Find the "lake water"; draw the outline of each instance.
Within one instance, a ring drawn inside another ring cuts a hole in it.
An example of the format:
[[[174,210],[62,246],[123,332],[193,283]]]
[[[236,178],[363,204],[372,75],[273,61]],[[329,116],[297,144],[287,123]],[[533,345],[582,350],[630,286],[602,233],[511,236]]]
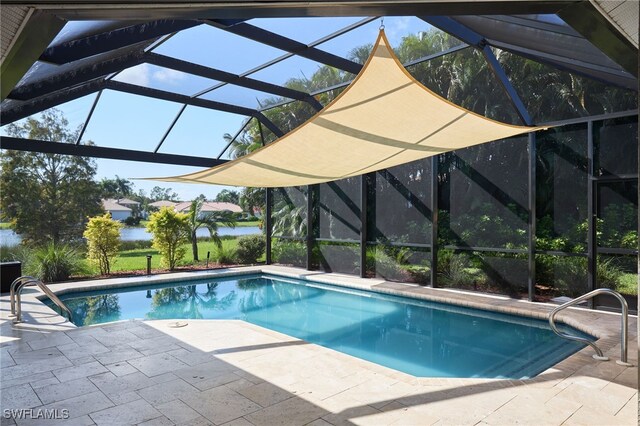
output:
[[[238,227],[234,228],[224,227],[218,227],[218,235],[223,236],[240,236],[256,234],[262,233],[258,227]],[[121,231],[121,239],[124,241],[149,240],[151,239],[151,235],[147,232],[145,228],[123,228]],[[7,246],[11,246],[19,244],[22,238],[12,230],[8,229],[2,229],[0,232],[0,245]],[[199,228],[196,235],[200,238],[209,237],[209,231],[205,228]]]

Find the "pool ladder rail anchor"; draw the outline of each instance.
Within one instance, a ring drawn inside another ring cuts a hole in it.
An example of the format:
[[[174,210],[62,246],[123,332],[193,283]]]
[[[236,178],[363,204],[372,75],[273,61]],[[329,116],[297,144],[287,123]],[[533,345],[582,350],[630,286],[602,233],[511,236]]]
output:
[[[608,361],[609,359],[595,343],[585,338],[564,333],[559,330],[555,322],[555,317],[560,311],[601,294],[607,294],[617,298],[621,305],[621,359],[615,362],[622,366],[634,366],[627,361],[628,331],[628,304],[621,294],[609,288],[599,288],[576,298],[557,307],[549,313],[548,321],[554,333],[563,338],[589,345],[595,350],[596,354],[592,355],[593,358],[600,361]]]
[[[31,276],[21,276],[13,281],[10,287],[10,302],[11,312],[10,317],[15,317],[13,321],[15,323],[19,323],[23,322],[22,318],[21,299],[21,293],[25,286],[36,286],[55,304],[67,315],[69,321],[71,322],[72,318],[72,314],[69,308],[58,298],[56,294],[51,291],[41,280]]]

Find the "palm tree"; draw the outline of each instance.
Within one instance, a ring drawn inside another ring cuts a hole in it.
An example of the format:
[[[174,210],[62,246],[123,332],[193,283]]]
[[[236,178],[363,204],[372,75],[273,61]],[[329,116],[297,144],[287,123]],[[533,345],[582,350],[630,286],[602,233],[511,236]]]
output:
[[[246,130],[234,140],[232,141],[233,136],[227,133],[223,135],[223,137],[226,143],[231,142],[229,153],[231,158],[239,158],[252,152],[261,147],[262,143],[260,137],[253,137],[249,131],[254,130],[252,122],[249,126],[252,128]]]
[[[202,209],[204,202],[203,198],[198,198],[192,201],[188,214],[188,223],[191,240],[194,261],[198,261],[197,230],[203,226],[208,229],[211,237],[218,247],[222,247],[222,242],[218,235],[218,222],[222,223],[226,226],[234,228],[236,224],[235,220],[230,212],[202,213]]]

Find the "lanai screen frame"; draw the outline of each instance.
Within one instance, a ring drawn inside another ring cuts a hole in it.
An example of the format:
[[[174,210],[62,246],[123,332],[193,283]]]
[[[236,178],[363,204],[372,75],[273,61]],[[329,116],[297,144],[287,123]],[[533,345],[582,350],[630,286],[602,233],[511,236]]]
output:
[[[626,111],[563,121],[564,125],[568,126],[582,124],[587,126],[587,215],[588,219],[587,248],[586,253],[575,253],[536,249],[536,175],[537,135],[543,131],[527,133],[527,180],[528,194],[527,249],[509,249],[502,247],[479,247],[450,245],[438,247],[438,224],[439,198],[437,181],[439,158],[442,154],[430,158],[431,172],[424,186],[429,187],[431,216],[430,243],[393,244],[402,247],[413,247],[430,250],[430,287],[439,288],[437,273],[438,249],[442,248],[456,251],[522,254],[527,256],[527,285],[529,302],[535,300],[536,269],[535,258],[537,254],[567,257],[572,256],[587,258],[587,291],[597,288],[597,255],[625,255],[638,256],[638,249],[627,249],[598,247],[596,235],[596,212],[597,206],[593,203],[595,186],[599,182],[609,182],[621,179],[633,178],[638,179],[638,175],[624,176],[599,177],[595,175],[594,146],[594,123],[619,118],[638,118],[638,111]],[[272,240],[290,240],[304,242],[306,249],[305,268],[310,271],[319,269],[313,263],[313,249],[317,243],[329,242],[325,239],[316,237],[310,232],[304,237],[273,235],[273,210],[274,189],[268,188],[266,194],[265,228],[267,249],[266,254],[266,264],[273,264],[272,247]],[[378,243],[368,237],[368,189],[377,172],[360,176],[360,240],[342,240],[338,242],[359,246],[359,276],[366,279],[366,266],[367,248]],[[313,221],[314,210],[317,206],[317,195],[307,195],[306,221],[306,230],[313,229],[318,225]],[[318,185],[303,186],[305,194],[317,194]],[[594,302],[590,301],[588,307],[595,308]]]
[[[261,30],[244,23],[246,19],[263,16],[364,16],[381,15],[416,16],[462,40],[465,45],[406,64],[410,65],[470,47],[480,51],[503,88],[523,124],[533,124],[525,107],[491,50],[491,46],[512,51],[532,59],[623,87],[632,87],[637,80],[637,49],[630,47],[635,55],[620,55],[611,45],[621,46],[629,51],[630,46],[618,37],[603,17],[599,17],[602,28],[610,34],[607,40],[589,40],[617,61],[626,71],[606,69],[603,77],[603,63],[570,70],[568,61],[558,60],[558,53],[541,50],[537,52],[526,51],[517,45],[507,46],[505,42],[479,30],[479,26],[465,25],[464,15],[479,15],[556,13],[579,32],[588,33],[594,15],[587,2],[578,3],[572,0],[503,2],[441,3],[429,0],[410,2],[399,5],[392,2],[382,2],[372,6],[366,2],[350,1],[328,13],[322,10],[321,2],[311,1],[305,9],[282,2],[267,9],[253,6],[241,9],[225,8],[223,2],[216,8],[203,9],[167,7],[161,2],[151,9],[135,9],[135,3],[127,10],[109,9],[107,0],[95,8],[88,7],[72,10],[50,1],[25,2],[17,0],[8,0],[3,5],[29,4],[40,8],[25,30],[40,34],[48,28],[51,39],[65,18],[87,19],[114,18],[153,20],[151,24],[132,24],[125,28],[118,27],[96,35],[93,39],[51,46],[42,54],[43,42],[25,45],[25,55],[60,63],[77,57],[77,47],[88,57],[96,54],[96,39],[105,56],[118,47],[123,48],[135,40],[139,46],[113,58],[94,57],[85,68],[86,74],[72,68],[71,73],[38,83],[46,95],[34,97],[17,112],[5,104],[1,109],[0,119],[3,125],[87,94],[96,93],[96,103],[102,90],[109,89],[179,102],[188,105],[188,99],[172,93],[165,93],[112,81],[113,73],[136,64],[146,62],[239,82],[241,86],[267,89],[284,96],[286,87],[268,87],[245,76],[223,75],[219,70],[203,69],[189,63],[181,63],[146,52],[145,48],[161,43],[165,35],[195,25],[194,16],[207,19],[206,25],[215,25],[258,41],[274,43],[300,55],[323,56],[313,44],[305,45]],[[67,144],[2,137],[0,144],[3,149],[15,149],[127,160],[208,167],[222,163],[223,150],[216,158],[196,157],[159,153],[162,143],[180,116],[180,111],[152,152],[135,151],[91,146]],[[533,298],[532,290],[535,279],[535,220],[529,219],[529,300]],[[212,108],[247,114],[258,120],[278,135],[283,133],[266,120],[261,110],[246,111],[235,105],[208,104]],[[591,140],[593,121],[638,114],[633,111],[575,120],[566,120],[559,124],[587,122]],[[535,157],[529,160],[528,180],[533,193],[529,195],[529,210],[535,212],[535,173]],[[290,96],[310,103],[317,109],[322,106],[314,103],[314,96],[323,91],[314,93],[285,93]],[[267,241],[267,263],[271,263],[271,212],[266,215]],[[589,286],[594,286],[595,251],[589,250]],[[367,240],[365,226],[361,235],[361,262],[364,262]],[[504,25],[516,25],[518,17],[503,16]],[[29,97],[28,89],[18,87],[18,95]],[[530,133],[529,146],[535,148],[536,136]],[[536,31],[546,30],[544,23],[531,27]],[[432,263],[436,263],[437,249],[431,249]],[[270,206],[271,191],[267,191],[267,206]],[[363,190],[361,202],[366,205],[366,194]],[[437,278],[432,274],[432,285],[437,286]],[[355,66],[343,62],[342,69]],[[84,124],[85,128],[91,117],[91,111]],[[431,232],[437,233],[437,221]],[[635,63],[629,63],[629,57],[635,58]],[[311,255],[308,251],[307,260],[309,265]],[[91,3],[80,0],[73,3]],[[242,132],[242,127],[234,138]]]
[[[3,137],[1,143],[8,149],[54,152],[95,157],[210,167],[223,163],[224,150],[215,158],[195,158],[170,154],[158,155],[164,141],[188,105],[235,113],[257,120],[277,136],[284,133],[265,117],[262,108],[255,109],[206,100],[198,97],[224,84],[234,84],[309,103],[316,111],[323,107],[313,97],[336,86],[312,93],[297,92],[288,88],[252,79],[249,75],[255,71],[295,55],[356,74],[361,65],[317,48],[318,44],[346,33],[378,18],[370,16],[307,45],[246,23],[251,17],[324,16],[364,16],[375,12],[389,16],[415,16],[461,40],[464,45],[413,61],[406,67],[469,47],[480,52],[507,96],[523,125],[534,125],[524,104],[492,50],[492,46],[619,87],[637,88],[637,62],[629,64],[629,53],[638,51],[629,42],[622,39],[603,16],[599,23],[601,32],[612,35],[606,40],[608,49],[600,47],[622,65],[618,65],[580,35],[580,31],[589,34],[584,22],[592,18],[592,10],[583,10],[586,5],[569,0],[543,1],[448,3],[426,0],[403,3],[381,2],[373,6],[363,1],[351,0],[327,10],[323,2],[312,1],[304,8],[285,1],[275,3],[266,10],[256,5],[241,8],[216,4],[217,8],[165,8],[163,3],[144,9],[144,22],[99,23],[76,38],[68,38],[39,49],[34,43],[24,45],[24,57],[38,53],[33,59],[61,65],[63,70],[48,76],[29,75],[15,87],[3,85],[0,121],[3,125],[80,97],[97,92],[94,104],[83,126],[82,136],[103,90],[112,90],[180,103],[184,106],[169,125],[153,152],[90,148],[77,142],[76,148],[46,145],[37,141]],[[152,51],[177,32],[198,25],[208,25],[289,52],[283,56],[239,75],[156,54]],[[190,96],[114,81],[115,77],[121,70],[144,63],[160,66],[194,75],[220,80],[221,84]],[[53,0],[28,3],[45,8],[37,13],[36,28],[26,27],[25,31],[38,32],[46,19],[58,22],[62,18],[90,19],[125,16],[130,20],[141,19],[135,3],[122,10],[110,8],[108,0],[101,2],[103,7],[97,9],[92,2],[77,0],[74,4],[90,4],[94,6],[71,11]],[[538,49],[505,42],[505,34],[523,38],[521,34],[544,34],[544,41]],[[556,14],[579,30],[530,17],[506,16],[507,13],[533,13]],[[555,46],[579,45],[578,53]],[[4,5],[23,4],[22,0],[8,0]],[[4,60],[3,71],[12,66]]]

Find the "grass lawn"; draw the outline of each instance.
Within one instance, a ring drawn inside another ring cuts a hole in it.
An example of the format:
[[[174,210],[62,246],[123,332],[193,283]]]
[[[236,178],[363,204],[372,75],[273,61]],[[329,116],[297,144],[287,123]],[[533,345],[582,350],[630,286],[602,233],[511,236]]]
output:
[[[11,223],[9,222],[0,222],[0,230],[13,229],[13,227]]]
[[[261,221],[248,221],[246,222],[236,222],[236,227],[254,227],[259,226],[260,222]],[[219,223],[218,222],[218,226],[224,226],[223,224]]]
[[[146,270],[147,255],[151,255],[152,259],[151,263],[152,269],[156,269],[160,268],[160,255],[156,249],[149,248],[125,250],[120,252],[112,268],[112,272],[142,270]],[[198,247],[200,260],[197,264],[205,265],[206,261],[207,251],[211,252],[210,264],[215,263],[215,255],[217,248],[214,242],[210,241],[198,241]],[[196,264],[193,260],[191,244],[185,244],[186,254],[182,261],[177,266],[187,266]],[[224,248],[228,250],[236,248],[238,239],[224,239],[222,242]]]

